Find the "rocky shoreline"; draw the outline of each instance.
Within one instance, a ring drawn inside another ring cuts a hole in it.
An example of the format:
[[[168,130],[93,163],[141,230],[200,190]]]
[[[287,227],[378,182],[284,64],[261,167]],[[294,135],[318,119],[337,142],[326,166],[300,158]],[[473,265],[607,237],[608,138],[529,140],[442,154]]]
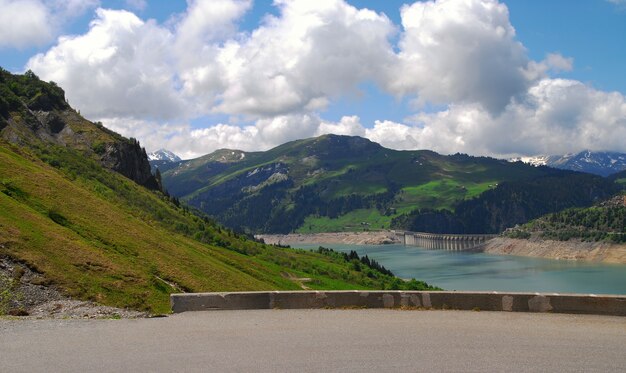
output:
[[[306,234],[276,234],[256,235],[255,238],[262,239],[266,244],[283,245],[288,245],[292,246],[298,244],[340,244],[373,245],[397,244],[401,243],[394,233],[389,231],[377,231],[375,232],[342,232],[328,233]]]
[[[571,260],[591,262],[621,264],[626,264],[626,245],[622,244],[615,244],[603,242],[585,242],[573,240],[565,241],[559,241],[536,239],[515,239],[503,237],[499,237],[489,241],[483,246],[481,251],[488,254],[524,256],[561,260]]]

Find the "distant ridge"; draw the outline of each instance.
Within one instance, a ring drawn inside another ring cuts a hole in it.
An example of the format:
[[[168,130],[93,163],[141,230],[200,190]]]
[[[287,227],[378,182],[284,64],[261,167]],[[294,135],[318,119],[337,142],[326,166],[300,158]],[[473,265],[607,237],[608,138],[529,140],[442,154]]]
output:
[[[605,177],[621,171],[626,170],[626,154],[617,152],[592,151],[586,150],[575,154],[557,155],[547,156],[543,155],[531,157],[522,157],[510,159],[512,161],[521,161],[536,166],[547,166],[555,168],[596,174]]]

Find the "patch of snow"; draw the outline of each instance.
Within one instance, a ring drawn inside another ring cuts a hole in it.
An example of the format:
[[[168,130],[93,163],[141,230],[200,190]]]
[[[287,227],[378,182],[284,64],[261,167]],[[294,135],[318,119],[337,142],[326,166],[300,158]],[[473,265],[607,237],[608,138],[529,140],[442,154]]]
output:
[[[149,154],[148,155],[148,160],[151,161],[163,161],[176,162],[181,161],[181,158],[172,152],[165,149],[160,149],[156,151]]]

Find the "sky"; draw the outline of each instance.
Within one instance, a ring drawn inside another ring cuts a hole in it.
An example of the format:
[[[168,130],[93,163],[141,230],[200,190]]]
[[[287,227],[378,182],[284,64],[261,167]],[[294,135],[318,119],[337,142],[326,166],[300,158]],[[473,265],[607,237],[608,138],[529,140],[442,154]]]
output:
[[[17,74],[30,69],[43,79],[64,87],[69,103],[88,119],[99,122],[125,136],[138,138],[149,152],[164,147],[187,159],[220,149],[265,150],[288,141],[330,133],[362,136],[394,149],[430,149],[444,154],[463,153],[504,157],[570,153],[588,149],[626,152],[626,0],[439,0],[427,1],[361,0],[0,0],[0,66]]]

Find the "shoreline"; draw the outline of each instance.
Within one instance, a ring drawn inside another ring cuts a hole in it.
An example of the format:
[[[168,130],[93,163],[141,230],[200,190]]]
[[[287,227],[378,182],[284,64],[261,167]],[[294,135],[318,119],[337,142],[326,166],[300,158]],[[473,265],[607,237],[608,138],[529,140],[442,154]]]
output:
[[[615,264],[626,264],[626,245],[603,242],[559,241],[532,239],[527,240],[498,237],[488,241],[479,248],[472,251],[495,255],[506,255],[585,262]],[[402,244],[393,231],[377,231],[375,232],[330,232],[310,234],[300,234],[296,233],[284,234],[269,234],[255,235],[256,239],[263,239],[265,243],[277,245],[320,244],[378,245],[395,244]]]
[[[377,231],[375,232],[333,232],[309,234],[300,234],[296,233],[284,234],[267,234],[255,235],[255,238],[261,239],[267,244],[282,245],[305,244],[343,244],[366,245],[376,245],[397,244],[401,243],[392,231]]]
[[[603,242],[561,241],[534,239],[515,239],[503,237],[498,237],[486,242],[481,249],[481,252],[497,255],[507,255],[531,257],[559,260],[563,260],[612,264],[626,264],[626,245]]]

